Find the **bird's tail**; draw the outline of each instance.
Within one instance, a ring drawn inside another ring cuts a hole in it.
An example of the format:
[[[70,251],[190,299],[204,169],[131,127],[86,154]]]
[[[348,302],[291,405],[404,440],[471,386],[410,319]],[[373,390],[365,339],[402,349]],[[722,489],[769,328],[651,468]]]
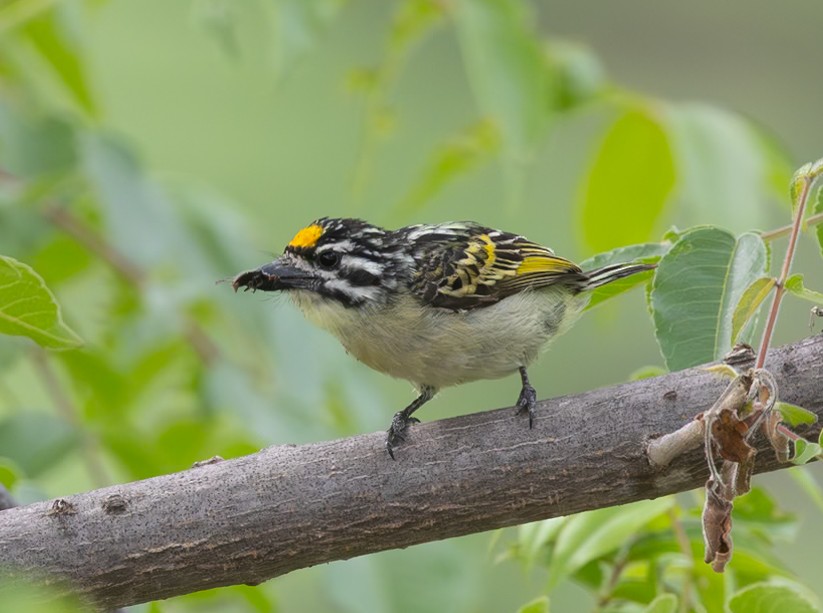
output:
[[[582,289],[591,290],[614,281],[644,271],[656,269],[656,264],[631,263],[631,264],[622,263],[608,265],[600,268],[585,272],[587,279]]]

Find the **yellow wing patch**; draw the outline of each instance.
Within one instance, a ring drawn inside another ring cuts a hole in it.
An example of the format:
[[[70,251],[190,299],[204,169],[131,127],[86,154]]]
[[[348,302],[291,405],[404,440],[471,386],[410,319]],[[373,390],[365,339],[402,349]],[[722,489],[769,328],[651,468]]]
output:
[[[515,270],[498,258],[497,248],[491,236],[484,233],[475,236],[470,239],[463,253],[464,257],[456,261],[453,272],[438,289],[441,294],[456,297],[470,296],[476,294],[482,286],[491,286],[504,277],[515,274]]]
[[[578,271],[579,269],[575,264],[561,257],[544,254],[542,255],[534,255],[525,257],[517,268],[517,276],[539,273],[560,273]]]
[[[319,225],[313,224],[302,229],[298,232],[287,246],[287,247],[295,249],[308,249],[314,247],[324,232],[324,228]]]
[[[583,277],[579,267],[567,259],[554,255],[551,249],[532,242],[518,235],[479,228],[479,232],[469,234],[448,253],[449,257],[446,261],[436,254],[422,263],[424,269],[417,281],[422,300],[431,304],[455,310],[466,310],[492,304],[506,297],[527,289],[537,289],[557,283],[574,283],[577,277]]]

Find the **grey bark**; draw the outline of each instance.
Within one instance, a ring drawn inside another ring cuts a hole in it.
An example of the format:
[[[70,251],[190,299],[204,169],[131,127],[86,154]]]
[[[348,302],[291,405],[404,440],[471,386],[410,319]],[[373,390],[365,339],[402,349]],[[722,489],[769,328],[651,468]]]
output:
[[[119,607],[220,586],[261,582],[297,569],[374,552],[660,496],[701,486],[708,476],[702,450],[691,450],[660,471],[650,467],[643,449],[651,438],[676,430],[714,402],[728,381],[697,368],[672,374],[539,402],[534,430],[529,430],[525,419],[507,408],[411,426],[407,442],[396,449],[397,462],[387,458],[382,432],[309,445],[272,447],[245,457],[208,464],[177,473],[7,510],[0,513],[0,561],[8,578],[33,573],[46,582],[64,581],[102,607]],[[823,335],[772,351],[767,364],[777,379],[782,399],[823,414]],[[761,439],[756,471],[760,472],[783,467]],[[801,433],[816,436],[816,427]]]

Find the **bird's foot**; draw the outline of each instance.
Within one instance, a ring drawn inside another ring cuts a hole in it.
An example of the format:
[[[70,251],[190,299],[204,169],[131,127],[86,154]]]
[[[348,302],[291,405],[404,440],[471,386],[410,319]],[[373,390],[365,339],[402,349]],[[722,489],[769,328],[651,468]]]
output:
[[[386,446],[389,456],[394,460],[394,448],[405,440],[405,432],[409,424],[421,422],[417,418],[409,416],[405,411],[399,411],[394,416],[387,432]]]
[[[536,391],[530,384],[525,383],[522,387],[516,406],[516,414],[520,415],[528,411],[529,421],[529,429],[532,429],[535,417],[535,407],[537,399]]]

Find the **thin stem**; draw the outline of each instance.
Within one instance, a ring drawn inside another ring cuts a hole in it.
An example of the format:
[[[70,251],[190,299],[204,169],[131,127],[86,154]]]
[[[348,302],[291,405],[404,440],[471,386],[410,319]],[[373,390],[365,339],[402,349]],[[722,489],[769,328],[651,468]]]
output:
[[[126,280],[140,289],[145,282],[146,276],[142,270],[121,252],[105,241],[87,225],[77,218],[63,206],[51,205],[45,209],[44,216],[56,226],[110,265],[114,270]]]
[[[790,234],[791,231],[794,226],[794,223],[772,230],[763,232],[760,235],[762,240],[766,241],[770,241]],[[823,212],[808,217],[805,222],[806,226],[814,226],[823,222]]]
[[[87,432],[82,423],[78,409],[66,392],[48,361],[46,353],[38,348],[31,353],[36,372],[42,381],[46,391],[52,399],[55,406],[64,419],[78,431],[82,433],[81,446],[86,467],[96,486],[104,486],[111,483],[111,479],[102,462],[98,441]]]
[[[763,368],[767,352],[770,345],[782,298],[785,292],[784,284],[789,274],[796,250],[797,239],[800,233],[809,193],[815,177],[811,176],[805,176],[795,213],[795,218],[792,225],[789,237],[789,241],[780,274],[776,283],[775,291],[754,368]]]
[[[126,255],[104,240],[90,227],[64,207],[55,205],[50,205],[45,210],[44,216],[83,246],[106,262],[124,279],[139,289],[143,288],[146,284],[147,278],[145,271],[136,264]],[[190,317],[186,317],[183,333],[187,341],[199,358],[206,364],[211,364],[218,358],[220,353],[218,348],[199,324]]]
[[[609,578],[601,593],[595,606],[595,611],[601,611],[609,604],[613,597],[613,593],[628,562],[628,554],[635,539],[629,539],[623,546],[616,556]]]
[[[673,507],[668,510],[668,514],[675,537],[682,554],[689,569],[681,589],[680,597],[679,612],[684,613],[689,610],[689,606],[691,599],[691,590],[694,578],[694,558],[688,536],[677,514],[677,510]]]
[[[791,430],[783,424],[777,424],[776,430],[791,440],[795,441],[803,439],[802,437]]]

